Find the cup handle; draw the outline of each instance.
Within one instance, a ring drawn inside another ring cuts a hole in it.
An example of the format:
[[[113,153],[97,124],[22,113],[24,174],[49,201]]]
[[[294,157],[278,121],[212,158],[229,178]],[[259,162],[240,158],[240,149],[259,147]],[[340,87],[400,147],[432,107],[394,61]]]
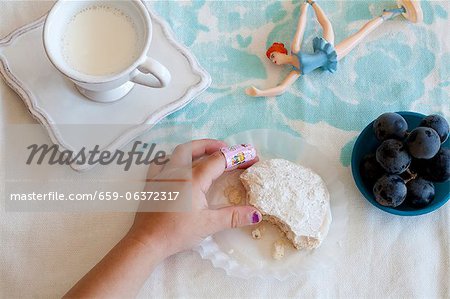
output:
[[[150,87],[157,88],[161,88],[165,87],[170,83],[171,79],[171,75],[167,68],[157,61],[152,58],[148,57],[145,62],[138,66],[137,70],[137,75],[131,79],[132,82]]]

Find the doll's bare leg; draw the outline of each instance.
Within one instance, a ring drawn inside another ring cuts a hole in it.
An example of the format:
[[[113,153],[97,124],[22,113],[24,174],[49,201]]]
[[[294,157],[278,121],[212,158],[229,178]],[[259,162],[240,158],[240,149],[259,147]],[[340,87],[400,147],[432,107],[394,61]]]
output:
[[[317,19],[321,26],[323,30],[323,38],[329,42],[329,43],[334,44],[335,37],[334,35],[334,31],[331,23],[319,5],[313,1],[308,1],[312,6],[316,15]]]
[[[402,13],[403,10],[401,9],[385,10],[382,15],[373,19],[364,25],[359,31],[352,35],[347,38],[338,44],[335,48],[339,60],[346,56],[349,52],[355,48],[364,38],[381,25],[385,21],[390,19]]]
[[[301,10],[295,35],[294,36],[293,41],[291,47],[291,52],[295,53],[295,54],[299,52],[300,50],[306,26],[306,21],[308,8],[309,4],[305,3],[301,6]]]
[[[339,60],[346,56],[349,52],[353,49],[368,35],[374,30],[380,26],[384,21],[382,16],[375,18],[370,21],[363,26],[359,31],[352,35],[347,38],[338,44],[335,48]]]

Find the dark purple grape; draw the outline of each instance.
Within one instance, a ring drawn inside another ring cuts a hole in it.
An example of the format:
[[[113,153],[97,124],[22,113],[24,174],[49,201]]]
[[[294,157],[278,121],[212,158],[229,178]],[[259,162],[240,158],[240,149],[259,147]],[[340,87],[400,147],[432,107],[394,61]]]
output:
[[[389,139],[398,139],[403,140],[405,137],[408,129],[408,125],[405,119],[400,115],[396,113],[384,113],[375,120],[373,124],[374,132],[376,136],[379,141],[383,141]]]
[[[434,129],[423,127],[418,127],[411,131],[406,140],[406,145],[409,152],[414,158],[421,159],[430,159],[436,155],[440,148],[441,142],[438,133]]]
[[[407,190],[407,195],[406,200],[412,207],[419,208],[425,207],[427,205],[434,199],[435,195],[435,188],[433,184],[429,181],[425,180],[421,178],[417,178],[410,181],[406,184]]]
[[[422,127],[428,127],[434,129],[438,134],[442,143],[444,143],[447,139],[450,133],[450,130],[449,125],[445,118],[439,115],[429,115],[423,119],[419,126]]]
[[[376,154],[367,154],[361,161],[360,166],[360,170],[361,176],[365,184],[371,188],[372,188],[375,183],[379,178],[385,174],[385,171],[377,161],[375,155]]]
[[[379,179],[376,183],[373,188],[373,192],[375,196],[376,201],[380,204],[384,206],[392,207],[396,207],[402,204],[406,197],[407,193],[407,189],[405,184],[402,178],[397,175],[385,175]]]
[[[407,170],[411,162],[411,157],[407,151],[404,145],[401,141],[393,139],[388,139],[383,142],[378,148],[376,152],[376,159],[381,166],[389,173],[394,174],[400,174]]]
[[[441,148],[437,154],[431,159],[427,160],[418,160],[414,159],[411,167],[412,171],[416,172],[425,179],[435,182],[444,182],[450,179],[450,148]]]

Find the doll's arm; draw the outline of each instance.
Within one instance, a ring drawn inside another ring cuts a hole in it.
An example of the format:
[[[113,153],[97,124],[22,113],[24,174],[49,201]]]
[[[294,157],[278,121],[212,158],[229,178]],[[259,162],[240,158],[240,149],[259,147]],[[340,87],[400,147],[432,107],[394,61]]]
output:
[[[284,93],[288,87],[292,85],[300,76],[299,72],[292,70],[288,75],[278,86],[264,90],[260,90],[253,86],[246,89],[246,94],[250,96],[257,97],[268,97],[280,95]]]
[[[297,54],[300,50],[302,41],[306,26],[306,22],[308,7],[309,6],[307,3],[303,3],[301,7],[301,10],[295,35],[292,42],[291,48],[291,52]]]

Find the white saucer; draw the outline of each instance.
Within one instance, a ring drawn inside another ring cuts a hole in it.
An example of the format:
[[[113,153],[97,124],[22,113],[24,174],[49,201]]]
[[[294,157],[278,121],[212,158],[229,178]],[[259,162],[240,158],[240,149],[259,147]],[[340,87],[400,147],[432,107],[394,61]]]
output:
[[[150,55],[167,67],[172,75],[172,80],[168,88],[158,89],[137,85],[122,100],[112,103],[96,103],[82,96],[76,89],[73,83],[61,75],[52,65],[45,54],[42,41],[42,32],[45,16],[30,24],[16,30],[4,38],[0,40],[0,72],[9,86],[21,97],[31,113],[46,129],[52,141],[63,150],[76,150],[93,140],[103,149],[113,151],[122,147],[149,129],[163,118],[180,109],[210,86],[211,80],[210,76],[198,63],[195,57],[182,45],[174,40],[172,32],[166,22],[149,9],[153,24],[153,40],[149,51]],[[86,125],[121,125],[119,130],[104,135],[93,130],[86,136]],[[68,133],[60,127],[69,124],[80,124],[80,134]],[[79,171],[89,169],[92,165],[81,165],[71,164],[72,168]]]

